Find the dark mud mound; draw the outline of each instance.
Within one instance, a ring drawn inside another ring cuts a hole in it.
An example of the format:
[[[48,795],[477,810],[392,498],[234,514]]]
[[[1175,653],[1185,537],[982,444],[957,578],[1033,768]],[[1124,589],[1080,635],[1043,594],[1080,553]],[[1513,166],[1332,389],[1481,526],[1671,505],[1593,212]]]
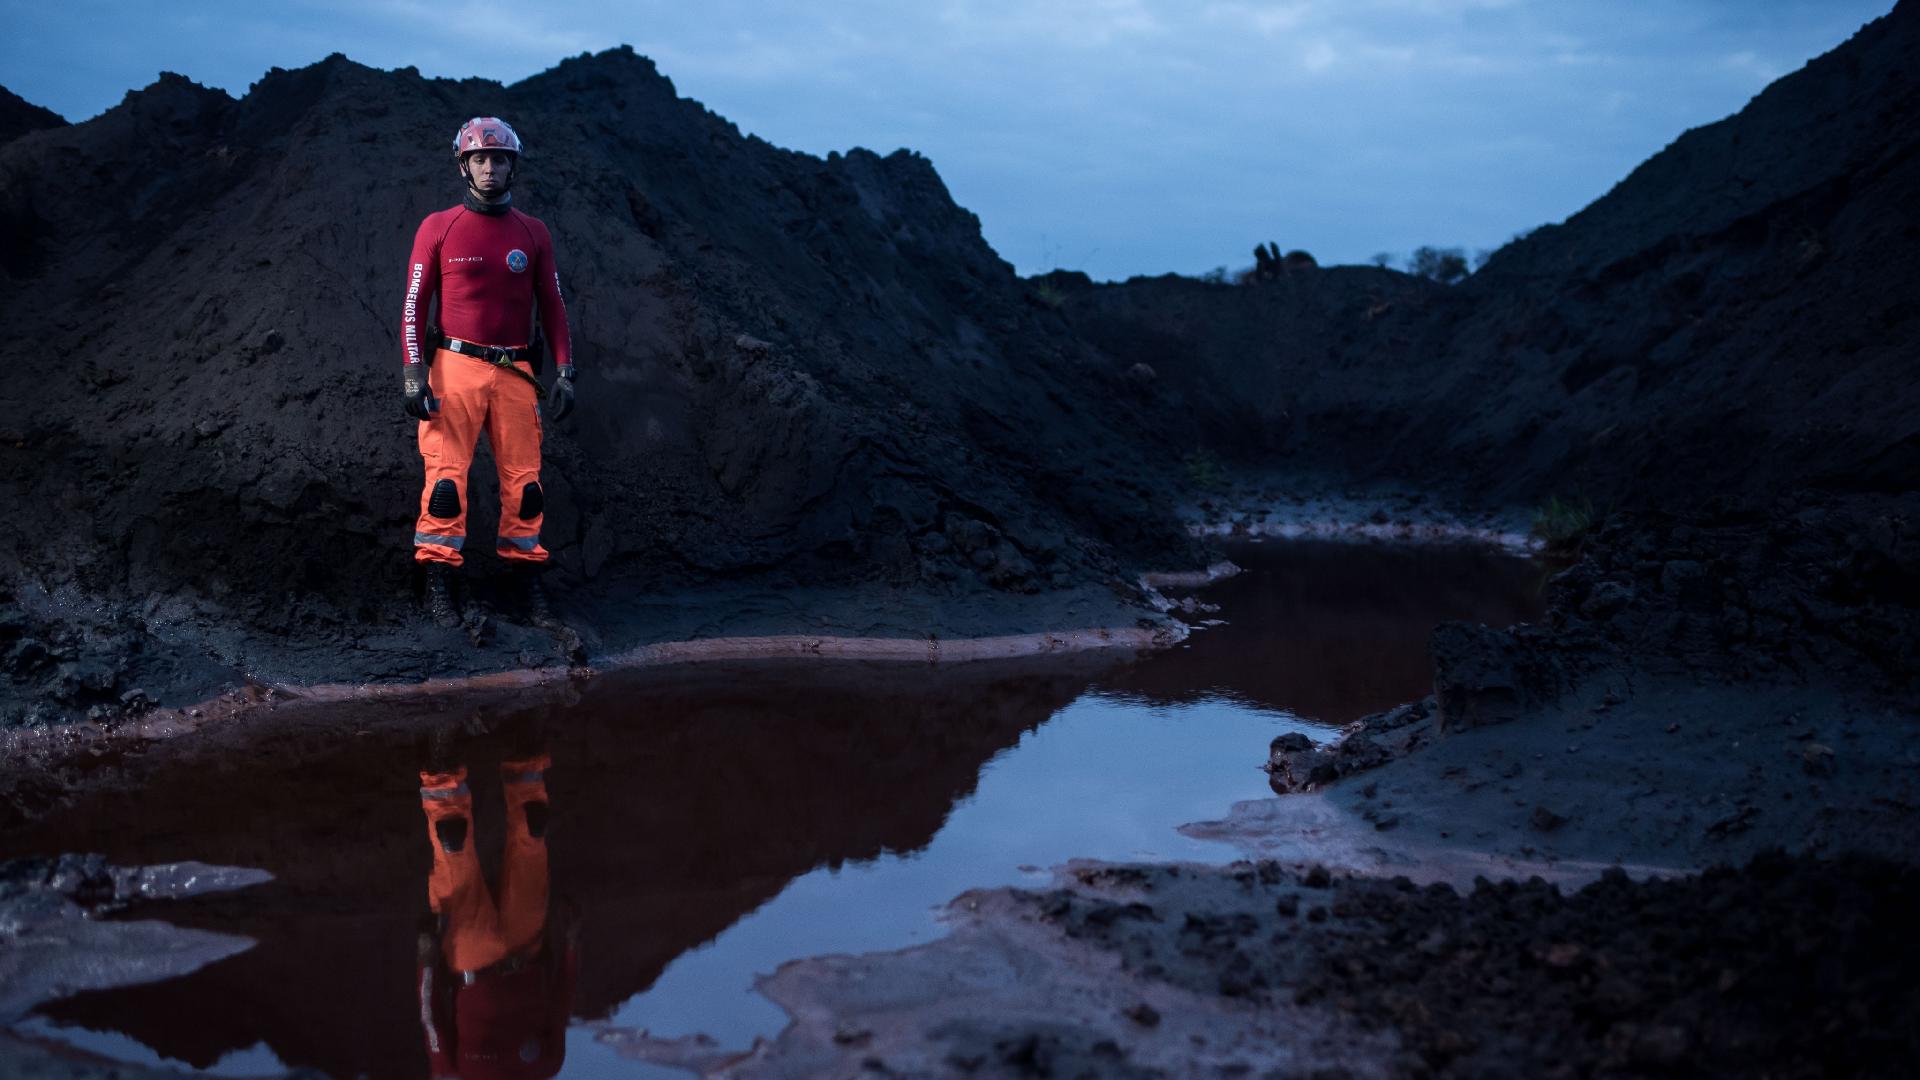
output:
[[[512,87],[371,70],[337,56],[301,71],[272,71],[239,101],[171,74],[96,119],[0,147],[0,211],[7,251],[0,333],[19,370],[59,371],[0,388],[0,496],[34,521],[0,556],[0,575],[39,618],[70,627],[74,612],[286,679],[416,677],[441,663],[397,644],[429,636],[408,607],[409,533],[420,484],[412,427],[396,405],[394,366],[405,253],[420,216],[457,198],[446,133],[468,114],[510,116],[531,146],[515,199],[554,229],[582,368],[582,411],[547,439],[547,545],[558,559],[562,597],[590,581],[598,598],[758,576],[802,586],[866,582],[951,596],[1022,595],[1126,578],[1135,566],[1198,562],[1155,494],[1156,465],[1133,442],[1143,424],[1128,400],[1105,402],[1106,366],[1016,280],[924,159],[906,151],[807,157],[755,140],[686,98],[644,58],[624,49],[576,59]],[[470,533],[491,531],[491,470],[481,461]],[[607,645],[644,638],[644,628],[606,626]]]
[[[1863,700],[1891,702],[1911,715],[1920,676],[1920,496],[1802,495],[1769,500],[1710,499],[1691,511],[1645,510],[1613,514],[1583,538],[1548,584],[1544,624],[1502,628],[1463,622],[1443,623],[1430,638],[1434,697],[1360,719],[1332,744],[1318,747],[1302,736],[1281,736],[1270,746],[1268,766],[1276,792],[1312,790],[1418,750],[1440,735],[1508,722],[1537,723],[1562,699],[1591,698],[1597,712],[1617,705],[1637,682],[1671,679],[1707,684],[1837,685]],[[1831,773],[1833,749],[1811,741],[1813,728],[1799,725],[1797,755],[1809,775]],[[1739,726],[1762,726],[1754,717],[1738,717]]]
[[[1167,277],[1093,288],[1054,277],[1040,283],[1083,334],[1115,355],[1116,375],[1142,363],[1141,388],[1184,410],[1194,443],[1241,456],[1275,450],[1292,465],[1458,484],[1483,496],[1531,498],[1582,490],[1597,499],[1682,501],[1718,491],[1767,492],[1798,484],[1876,491],[1909,489],[1920,470],[1920,384],[1910,377],[1920,326],[1910,282],[1920,268],[1920,89],[1920,4],[1907,0],[1836,49],[1772,85],[1736,116],[1686,133],[1582,212],[1502,248],[1480,272],[1453,288],[1373,268],[1302,269],[1236,286]]]
[[[1118,952],[1127,971],[1232,999],[1318,1005],[1398,1035],[1403,1050],[1389,1071],[1404,1076],[1647,1076],[1652,1075],[1901,1076],[1919,1055],[1920,996],[1905,973],[1920,958],[1906,924],[1920,896],[1920,875],[1913,868],[1860,857],[1827,861],[1772,854],[1738,870],[1716,869],[1695,877],[1635,882],[1616,870],[1570,896],[1543,882],[1480,882],[1465,896],[1442,884],[1419,888],[1404,879],[1332,878],[1322,869],[1298,879],[1270,862],[1224,872],[1124,866],[1079,872],[1096,885],[1124,885],[1138,900],[1123,902],[1070,889],[1023,895],[1027,911],[1069,936]]]
[[[4,87],[0,87],[0,146],[33,132],[65,126],[67,121],[52,111],[26,101]]]
[[[1169,275],[1098,286],[1079,273],[1057,272],[1031,280],[1037,294],[1056,304],[1077,332],[1112,358],[1114,374],[1139,401],[1165,410],[1168,431],[1183,452],[1203,451],[1263,467],[1284,464],[1339,468],[1370,463],[1408,426],[1412,383],[1430,377],[1432,340],[1422,315],[1447,298],[1447,289],[1422,279],[1370,266],[1302,270],[1237,286]]]
[[[1787,498],[1757,505],[1716,499],[1689,513],[1653,511],[1611,519],[1580,547],[1580,560],[1553,580],[1551,621],[1564,648],[1588,652],[1596,643],[1654,673],[1694,673],[1739,679],[1836,673],[1864,689],[1911,694],[1920,674],[1920,495],[1896,497]]]

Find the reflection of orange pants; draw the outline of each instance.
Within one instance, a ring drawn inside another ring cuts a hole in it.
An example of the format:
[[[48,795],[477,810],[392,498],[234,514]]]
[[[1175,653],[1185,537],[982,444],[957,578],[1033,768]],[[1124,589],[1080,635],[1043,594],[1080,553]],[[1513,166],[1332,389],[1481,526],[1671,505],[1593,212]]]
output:
[[[538,563],[548,560],[548,551],[539,543],[545,500],[540,488],[542,430],[536,388],[526,379],[490,362],[439,349],[429,371],[429,383],[440,404],[436,419],[418,423],[418,445],[426,468],[415,537],[416,561],[460,565],[466,534],[468,478],[476,442],[482,430],[486,432],[497,467],[501,504],[496,550],[503,559]],[[523,362],[515,366],[531,374],[531,366]]]
[[[456,972],[477,972],[513,955],[531,956],[537,948],[546,920],[549,885],[546,841],[528,831],[526,804],[548,800],[543,774],[550,765],[549,755],[543,755],[502,763],[500,768],[507,805],[507,840],[501,868],[497,904],[483,877],[476,851],[471,799],[464,767],[449,773],[421,772],[421,795],[435,862],[427,885],[431,910],[443,917],[442,948],[449,968]],[[467,821],[466,839],[457,852],[446,852],[435,830],[440,821],[459,818]]]

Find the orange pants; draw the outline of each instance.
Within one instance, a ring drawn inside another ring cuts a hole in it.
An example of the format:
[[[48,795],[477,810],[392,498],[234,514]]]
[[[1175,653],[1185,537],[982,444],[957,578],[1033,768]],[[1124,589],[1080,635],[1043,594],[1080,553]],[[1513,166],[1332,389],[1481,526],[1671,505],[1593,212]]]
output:
[[[489,362],[439,349],[429,371],[429,384],[440,405],[437,418],[418,423],[418,445],[426,469],[414,541],[416,561],[461,565],[466,532],[468,479],[477,438],[485,430],[497,465],[501,504],[496,551],[508,560],[538,563],[550,558],[540,541],[545,499],[540,484],[542,430],[536,388],[526,379]],[[523,362],[515,366],[531,374],[531,366]]]
[[[537,950],[547,917],[549,878],[546,839],[530,834],[524,809],[529,802],[548,800],[543,774],[550,765],[550,755],[544,755],[500,764],[507,806],[507,839],[501,867],[497,901],[484,879],[476,851],[471,799],[464,766],[450,773],[421,772],[421,795],[434,862],[427,886],[431,910],[444,918],[441,946],[449,968],[456,972],[477,972],[513,955],[532,956]],[[457,852],[446,851],[435,831],[440,821],[457,817],[467,821],[466,839]]]

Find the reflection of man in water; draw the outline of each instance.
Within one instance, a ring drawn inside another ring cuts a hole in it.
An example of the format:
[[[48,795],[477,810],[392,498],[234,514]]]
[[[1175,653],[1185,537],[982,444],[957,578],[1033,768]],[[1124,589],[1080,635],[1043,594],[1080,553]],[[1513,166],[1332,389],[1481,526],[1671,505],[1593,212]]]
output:
[[[421,934],[417,983],[419,1007],[433,1077],[492,1078],[547,1078],[559,1071],[578,964],[572,925],[555,934],[548,926],[549,880],[546,835],[549,810],[545,776],[551,760],[544,750],[513,755],[499,770],[506,801],[507,835],[497,890],[488,889],[475,850],[472,805],[465,765],[437,740],[420,788],[434,862],[427,889],[436,932]]]

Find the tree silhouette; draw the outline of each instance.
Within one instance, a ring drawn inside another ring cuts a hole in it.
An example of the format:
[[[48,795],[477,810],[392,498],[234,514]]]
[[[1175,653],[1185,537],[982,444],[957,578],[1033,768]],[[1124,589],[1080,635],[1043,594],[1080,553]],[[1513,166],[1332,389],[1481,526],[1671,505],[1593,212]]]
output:
[[[1464,250],[1460,248],[1441,249],[1430,246],[1423,246],[1415,250],[1409,264],[1409,273],[1444,284],[1455,284],[1469,275],[1469,268]]]

